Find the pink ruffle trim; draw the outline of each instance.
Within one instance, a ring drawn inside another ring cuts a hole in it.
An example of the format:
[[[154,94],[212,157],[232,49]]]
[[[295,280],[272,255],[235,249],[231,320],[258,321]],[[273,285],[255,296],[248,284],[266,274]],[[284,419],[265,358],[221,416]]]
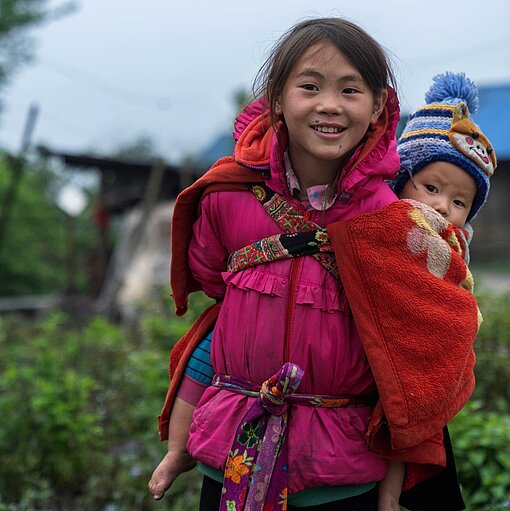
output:
[[[288,278],[284,276],[259,271],[251,269],[248,269],[237,273],[232,273],[226,272],[222,273],[223,279],[227,285],[232,285],[239,289],[248,291],[252,290],[260,293],[285,298],[288,293]],[[343,290],[339,289],[332,289],[324,288],[318,285],[304,282],[298,282],[296,304],[308,305],[315,309],[319,309],[331,313],[340,311],[347,313],[349,307]]]

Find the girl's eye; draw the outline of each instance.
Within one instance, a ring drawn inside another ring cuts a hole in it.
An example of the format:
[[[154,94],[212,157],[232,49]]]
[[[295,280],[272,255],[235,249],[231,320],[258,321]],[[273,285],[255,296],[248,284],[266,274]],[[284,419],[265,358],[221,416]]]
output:
[[[424,185],[427,190],[428,191],[432,193],[438,193],[438,188],[433,185],[429,184],[425,184],[427,185]]]
[[[458,199],[454,199],[453,202],[456,206],[463,208],[467,207],[466,206],[464,202],[462,200]]]
[[[304,89],[308,91],[318,91],[318,87],[316,85],[312,84],[305,84],[301,86]]]
[[[345,94],[354,94],[358,92],[360,92],[356,89],[351,87],[346,87],[348,88],[344,88],[342,92]]]

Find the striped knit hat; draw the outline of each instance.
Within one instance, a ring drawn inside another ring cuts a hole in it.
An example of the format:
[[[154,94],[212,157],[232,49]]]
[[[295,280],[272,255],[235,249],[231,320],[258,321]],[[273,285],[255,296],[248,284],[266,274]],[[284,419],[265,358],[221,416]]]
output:
[[[399,194],[410,177],[427,165],[436,161],[443,161],[451,163],[465,170],[474,178],[477,188],[477,193],[467,220],[471,222],[487,199],[490,186],[489,180],[497,165],[496,155],[489,141],[476,124],[470,120],[470,113],[475,113],[478,108],[478,91],[476,85],[462,73],[458,74],[448,72],[433,78],[433,84],[425,96],[426,105],[410,115],[404,130],[398,141],[398,150],[401,160],[401,170],[390,184],[395,192]]]

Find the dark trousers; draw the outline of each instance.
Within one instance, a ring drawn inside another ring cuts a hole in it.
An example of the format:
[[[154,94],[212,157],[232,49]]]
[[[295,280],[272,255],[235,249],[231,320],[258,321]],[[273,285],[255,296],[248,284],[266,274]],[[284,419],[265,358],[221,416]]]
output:
[[[373,488],[372,490],[361,495],[340,500],[316,506],[306,507],[295,507],[289,506],[287,511],[377,511],[377,488]],[[201,495],[200,506],[200,511],[218,511],[220,505],[221,497],[222,483],[216,481],[204,475]]]
[[[466,509],[462,495],[458,479],[453,450],[448,429],[445,425],[443,429],[443,438],[447,460],[447,464],[445,469],[437,475],[417,485],[400,496],[400,505],[406,509],[412,511],[460,511]]]

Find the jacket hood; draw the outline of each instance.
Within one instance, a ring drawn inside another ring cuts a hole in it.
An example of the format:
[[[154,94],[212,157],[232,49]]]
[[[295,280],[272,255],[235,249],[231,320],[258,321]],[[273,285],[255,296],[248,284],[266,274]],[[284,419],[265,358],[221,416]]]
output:
[[[358,146],[344,166],[339,184],[339,193],[351,193],[368,178],[378,176],[384,179],[392,179],[398,170],[400,161],[396,148],[396,131],[400,116],[398,97],[392,87],[388,87],[388,98],[384,109],[376,123],[370,127],[364,139]],[[245,166],[265,170],[271,169],[271,180],[276,180],[281,187],[283,180],[281,160],[288,143],[287,129],[283,123],[279,121],[274,127],[271,123],[267,100],[263,97],[247,106],[235,119],[233,136],[236,142],[233,155],[235,162]]]

